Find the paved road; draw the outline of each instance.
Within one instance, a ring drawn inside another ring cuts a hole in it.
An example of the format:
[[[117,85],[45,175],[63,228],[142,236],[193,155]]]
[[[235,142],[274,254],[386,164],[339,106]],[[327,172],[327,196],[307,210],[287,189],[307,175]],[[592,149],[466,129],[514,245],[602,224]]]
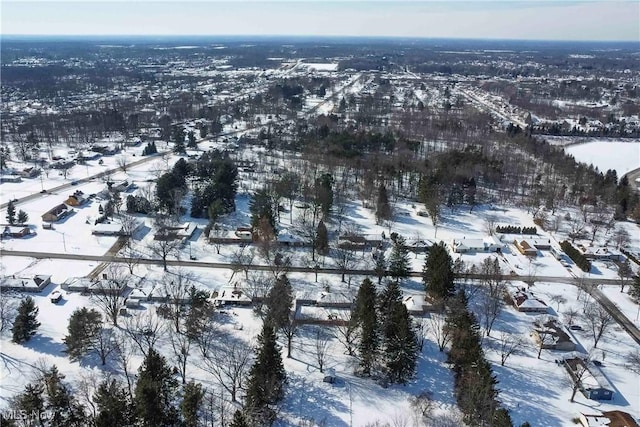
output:
[[[585,289],[609,312],[620,325],[636,342],[640,345],[640,330],[598,289],[596,285],[619,285],[618,281],[614,279],[580,278],[579,283],[586,285]],[[4,256],[20,256],[44,259],[60,259],[86,261],[99,261],[103,267],[108,262],[124,263],[130,262],[129,258],[115,256],[113,251],[109,251],[107,255],[91,255],[43,252],[19,251],[0,250],[0,258]],[[368,276],[375,276],[375,272],[371,270],[351,269],[345,271],[332,268],[321,268],[317,269],[306,267],[292,266],[287,271],[301,273],[342,274]],[[208,262],[185,260],[166,260],[167,266],[193,267],[234,270],[239,267],[230,263]],[[567,277],[543,276],[530,277],[503,275],[504,280],[519,280],[558,283],[577,285],[578,279]],[[140,258],[135,262],[150,265],[162,265],[162,259]],[[243,266],[243,269],[258,271],[272,271],[268,265],[252,265]],[[463,276],[469,279],[481,279],[485,276],[480,274]],[[422,273],[418,271],[411,271],[410,277],[421,277]]]
[[[596,287],[586,287],[585,290],[597,301],[602,305],[605,309],[630,336],[640,345],[640,331],[619,309],[614,303],[610,300]]]
[[[36,193],[17,199],[16,205],[32,200],[49,195],[48,193],[53,193],[72,187],[72,183],[66,183],[52,188],[46,189],[47,193]],[[121,167],[118,167],[106,170],[99,173],[81,179],[73,180],[78,184],[89,182],[96,178],[100,178],[117,172],[121,170]],[[128,164],[126,167],[130,168],[147,162],[156,159],[162,155],[170,153],[170,151],[166,151],[156,154],[158,155],[145,156],[141,159]],[[0,204],[0,209],[4,208],[8,205],[8,201]]]

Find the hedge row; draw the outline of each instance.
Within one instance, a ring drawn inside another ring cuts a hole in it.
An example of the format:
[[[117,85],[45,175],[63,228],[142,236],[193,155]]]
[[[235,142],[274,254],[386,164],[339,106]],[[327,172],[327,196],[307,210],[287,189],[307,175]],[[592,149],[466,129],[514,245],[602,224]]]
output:
[[[568,241],[564,241],[560,243],[561,248],[574,262],[580,269],[586,272],[590,272],[591,268],[591,262],[577,249]]]
[[[500,233],[511,234],[537,235],[537,227],[523,227],[508,225],[506,226],[496,226],[496,232]]]

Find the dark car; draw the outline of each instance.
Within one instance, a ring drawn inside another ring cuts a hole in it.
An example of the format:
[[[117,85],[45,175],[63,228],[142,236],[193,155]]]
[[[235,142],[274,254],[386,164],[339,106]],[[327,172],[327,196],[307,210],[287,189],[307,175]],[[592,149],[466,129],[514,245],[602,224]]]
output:
[[[72,181],[71,184],[72,185],[74,186],[79,184],[79,182],[77,181]]]
[[[570,325],[569,328],[571,330],[577,331],[581,331],[584,329],[581,326],[577,325]]]

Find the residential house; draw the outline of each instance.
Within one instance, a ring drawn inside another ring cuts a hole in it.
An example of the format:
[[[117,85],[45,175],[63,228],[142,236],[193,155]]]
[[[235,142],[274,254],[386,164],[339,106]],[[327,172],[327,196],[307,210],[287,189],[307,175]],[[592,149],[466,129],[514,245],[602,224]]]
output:
[[[611,384],[604,376],[597,366],[590,362],[578,357],[568,358],[564,360],[564,365],[568,372],[573,382],[578,385],[578,389],[582,392],[585,397],[592,400],[611,400],[613,396],[613,392],[614,388]]]
[[[534,328],[531,335],[537,345],[545,349],[561,351],[574,351],[576,348],[576,343],[572,341],[570,337],[563,329],[556,319],[552,318],[543,323],[540,321],[534,323]]]
[[[186,240],[191,238],[197,227],[194,223],[186,222],[187,223],[172,225],[167,225],[161,226],[154,236],[154,240]]]
[[[5,226],[2,234],[2,238],[12,237],[13,238],[22,238],[31,234],[32,234],[30,228],[27,226]]]
[[[41,292],[51,281],[51,275],[35,275],[32,277],[17,277],[13,275],[0,280],[0,289],[7,291],[11,290],[15,291],[30,292]]]
[[[0,175],[0,183],[17,183],[22,182],[22,178],[18,175]]]
[[[86,277],[70,277],[61,283],[61,288],[67,292],[92,293],[90,294],[106,295],[110,294],[117,295],[123,294],[127,288],[126,283],[103,278],[101,279],[93,279]]]
[[[86,203],[87,203],[88,199],[87,199],[82,191],[78,190],[76,190],[73,194],[68,197],[68,199],[63,202],[67,205],[74,207],[80,206]]]
[[[306,292],[302,291],[296,293],[295,304],[295,316],[296,322],[303,324],[336,325],[343,325],[347,323],[355,300],[355,295],[350,293],[336,292]]]
[[[407,309],[408,313],[414,316],[422,316],[426,314],[428,310],[424,294],[414,294],[403,297],[403,303]]]
[[[640,427],[640,426],[632,416],[625,412],[614,410],[616,411],[607,411],[596,414],[585,414],[581,413],[579,419],[582,427]]]
[[[21,177],[26,178],[33,178],[39,176],[41,172],[39,168],[33,167],[28,167],[18,172]]]
[[[501,252],[503,245],[499,240],[493,238],[477,239],[467,239],[463,237],[463,239],[453,239],[450,243],[450,247],[453,252],[458,253],[483,252]]]
[[[520,312],[537,313],[547,313],[548,307],[546,303],[541,299],[535,296],[533,292],[531,292],[524,287],[510,288],[508,294],[514,307]]]
[[[514,240],[514,246],[515,244],[517,250],[523,255],[528,256],[537,256],[537,250],[531,243],[526,240]]]
[[[591,246],[579,245],[578,248],[586,258],[590,260],[605,261],[605,260],[618,261],[624,259],[624,255],[620,252],[614,248],[602,247],[595,247]]]
[[[57,205],[48,211],[44,213],[41,217],[43,222],[56,222],[62,219],[73,211],[70,209],[64,203]]]
[[[226,285],[211,293],[211,299],[213,299],[215,306],[225,306],[229,305],[234,306],[250,306],[253,302],[251,297],[249,297],[243,289],[236,284],[232,285]]]
[[[370,239],[362,235],[350,234],[340,235],[338,241],[338,247],[343,249],[356,250],[365,250],[369,248],[377,248],[381,247],[382,243],[382,239]]]

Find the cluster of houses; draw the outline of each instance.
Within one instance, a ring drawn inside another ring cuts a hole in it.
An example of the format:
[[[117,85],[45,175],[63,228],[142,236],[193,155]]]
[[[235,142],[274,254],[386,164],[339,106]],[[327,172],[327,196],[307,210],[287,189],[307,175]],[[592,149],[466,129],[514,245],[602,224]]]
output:
[[[17,183],[22,182],[22,178],[34,178],[40,175],[41,171],[39,168],[33,167],[27,167],[20,170],[6,170],[3,172],[9,172],[0,175],[0,183]]]

